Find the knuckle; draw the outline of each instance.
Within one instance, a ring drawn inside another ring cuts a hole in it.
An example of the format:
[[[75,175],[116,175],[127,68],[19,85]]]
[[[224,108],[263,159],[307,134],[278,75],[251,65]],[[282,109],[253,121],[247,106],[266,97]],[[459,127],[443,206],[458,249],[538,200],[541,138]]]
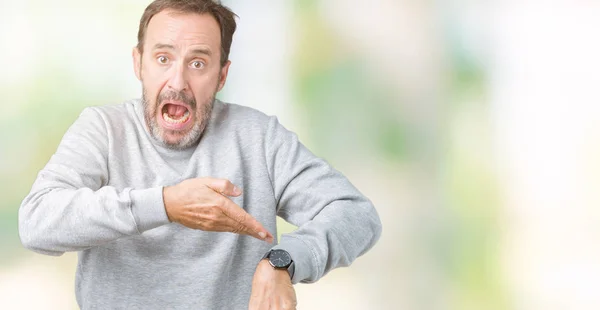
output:
[[[200,229],[202,230],[206,230],[210,228],[208,228],[208,223],[206,221],[200,220],[196,220],[195,222],[195,226]]]
[[[239,213],[236,217],[236,221],[239,223],[243,223],[247,220],[248,216],[247,213],[243,212]]]
[[[201,220],[208,229],[211,229],[215,227],[218,222],[219,217],[218,216],[215,212],[207,212],[207,213],[203,215],[203,220]]]
[[[235,233],[240,234],[238,233],[244,232],[245,228],[243,225],[239,224],[234,227],[232,232]]]
[[[216,206],[221,207],[225,206],[227,202],[227,199],[223,196],[222,195],[218,195],[217,197],[216,195],[215,202]]]
[[[214,228],[214,222],[210,220],[206,220],[204,221],[200,221],[201,224],[204,230],[210,230]]]
[[[216,220],[216,215],[212,212],[207,212],[203,217],[205,222],[211,224],[215,222]]]

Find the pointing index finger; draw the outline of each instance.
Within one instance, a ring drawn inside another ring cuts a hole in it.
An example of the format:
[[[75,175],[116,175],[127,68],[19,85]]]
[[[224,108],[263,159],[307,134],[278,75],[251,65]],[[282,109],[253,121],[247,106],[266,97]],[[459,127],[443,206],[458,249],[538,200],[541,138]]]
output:
[[[234,203],[228,199],[228,203],[225,203],[222,207],[224,214],[242,225],[248,234],[253,236],[259,239],[272,243],[274,239],[271,233],[259,222],[242,208],[238,206]]]

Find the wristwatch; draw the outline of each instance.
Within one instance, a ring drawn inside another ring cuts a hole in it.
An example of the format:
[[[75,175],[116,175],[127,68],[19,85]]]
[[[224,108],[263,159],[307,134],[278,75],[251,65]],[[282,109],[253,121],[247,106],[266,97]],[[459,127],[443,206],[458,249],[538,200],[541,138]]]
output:
[[[268,258],[270,265],[277,269],[286,269],[291,278],[293,277],[295,268],[294,262],[288,252],[282,249],[272,249],[263,256],[263,259]]]

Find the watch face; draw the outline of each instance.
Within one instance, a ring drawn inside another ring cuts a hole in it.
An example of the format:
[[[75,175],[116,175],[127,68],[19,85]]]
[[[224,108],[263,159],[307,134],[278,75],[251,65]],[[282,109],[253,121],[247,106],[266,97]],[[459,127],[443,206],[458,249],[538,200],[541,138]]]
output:
[[[269,260],[274,267],[279,268],[284,268],[290,265],[291,263],[291,258],[287,251],[279,249],[275,249],[277,250],[272,250],[269,256]]]

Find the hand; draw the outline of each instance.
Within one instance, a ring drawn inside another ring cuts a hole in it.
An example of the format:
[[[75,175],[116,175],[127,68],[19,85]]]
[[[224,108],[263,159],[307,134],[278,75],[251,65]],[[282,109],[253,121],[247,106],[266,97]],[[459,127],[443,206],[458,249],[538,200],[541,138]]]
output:
[[[249,235],[268,242],[273,243],[273,237],[260,223],[226,196],[240,196],[243,192],[228,180],[211,178],[197,178],[186,180],[176,185],[163,188],[163,196],[166,212],[170,221],[179,223],[187,227],[206,231],[227,232]]]
[[[274,269],[267,260],[263,259],[259,263],[255,272],[252,284],[252,290],[249,305],[249,310],[295,310],[297,303],[295,291],[288,272],[284,269]]]

